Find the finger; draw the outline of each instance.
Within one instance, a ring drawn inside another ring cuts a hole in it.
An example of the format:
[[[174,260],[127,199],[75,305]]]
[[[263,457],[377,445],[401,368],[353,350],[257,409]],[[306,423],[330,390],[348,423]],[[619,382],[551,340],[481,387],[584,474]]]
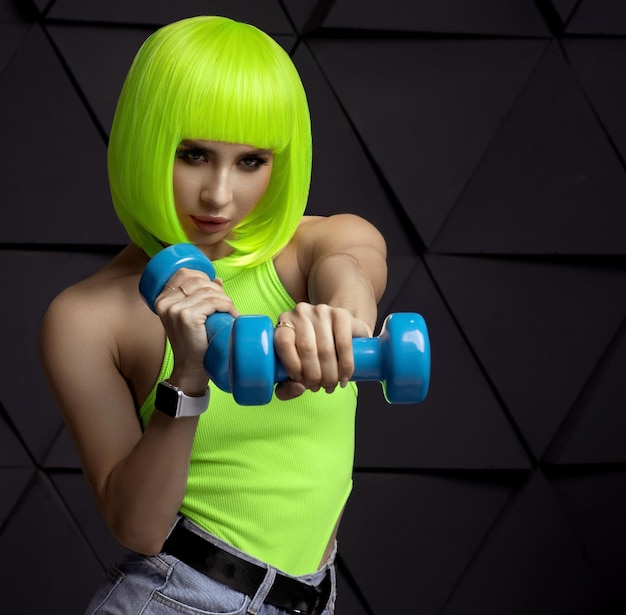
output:
[[[333,325],[335,350],[336,354],[337,376],[337,380],[344,388],[354,373],[354,357],[352,339],[352,317],[346,312],[337,312],[334,316],[335,321]]]
[[[285,401],[298,397],[306,391],[306,387],[302,384],[291,380],[287,380],[278,384],[275,389],[275,394],[278,399]]]
[[[339,373],[338,358],[332,323],[324,320],[316,330],[317,358],[320,370],[319,379],[320,386],[330,393],[335,389],[339,380]]]
[[[294,381],[301,382],[302,376],[302,364],[295,345],[296,333],[295,326],[290,322],[282,318],[278,320],[281,325],[276,327],[274,333],[274,344],[275,350],[289,378]],[[289,325],[285,324],[289,322]]]
[[[239,313],[230,299],[224,292],[221,280],[211,281],[206,274],[193,270],[180,269],[168,281],[161,293],[154,302],[157,313],[162,314],[175,306],[180,309],[199,306],[205,318],[217,311],[230,313],[233,317],[237,317]]]
[[[301,377],[300,381],[309,389],[315,392],[319,390],[322,385],[323,375],[322,360],[327,364],[329,354],[334,354],[334,349],[329,351],[329,344],[323,340],[321,347],[317,332],[315,327],[311,321],[298,321],[295,339],[295,347],[301,366]]]
[[[311,367],[310,371],[307,362],[303,361],[304,382],[314,390],[318,387],[322,387],[330,394],[341,380],[344,387],[353,372],[352,341],[352,315],[346,310],[322,304],[314,306],[306,306],[309,310],[307,314],[313,325],[315,334],[316,354],[317,361],[310,363]],[[296,343],[299,351],[305,340],[299,337]],[[297,309],[304,311],[306,307],[299,305]]]

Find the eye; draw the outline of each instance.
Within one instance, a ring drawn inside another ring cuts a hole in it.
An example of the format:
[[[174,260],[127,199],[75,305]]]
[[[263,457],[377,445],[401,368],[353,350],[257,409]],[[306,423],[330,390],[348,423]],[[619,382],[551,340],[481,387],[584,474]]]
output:
[[[176,151],[175,157],[189,164],[197,164],[208,161],[207,153],[203,150],[198,148],[183,148]]]
[[[269,160],[269,157],[259,156],[261,155],[252,155],[244,157],[240,160],[240,164],[244,169],[249,170],[254,170],[268,164]]]

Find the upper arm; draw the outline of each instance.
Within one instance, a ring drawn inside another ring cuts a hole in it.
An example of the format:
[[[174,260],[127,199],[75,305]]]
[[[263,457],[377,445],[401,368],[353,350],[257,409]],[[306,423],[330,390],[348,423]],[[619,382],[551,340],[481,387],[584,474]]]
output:
[[[314,273],[317,266],[328,258],[342,255],[353,259],[355,267],[371,285],[376,298],[380,299],[386,287],[387,275],[386,259],[387,255],[386,243],[381,233],[370,223],[361,217],[351,214],[339,214],[325,218],[314,218],[301,228],[298,239],[298,259],[301,270],[307,279]]]
[[[84,472],[98,501],[102,503],[107,479],[116,465],[126,457],[141,437],[141,427],[136,414],[132,393],[117,366],[115,344],[109,325],[110,315],[103,303],[81,298],[79,294],[66,291],[52,303],[41,323],[39,341],[40,354],[54,400],[76,445]]]

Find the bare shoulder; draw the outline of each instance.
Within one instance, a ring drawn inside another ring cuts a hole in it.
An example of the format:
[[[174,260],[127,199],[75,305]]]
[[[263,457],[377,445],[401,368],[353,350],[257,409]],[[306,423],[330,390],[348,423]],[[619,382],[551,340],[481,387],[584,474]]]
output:
[[[341,253],[356,255],[360,253],[374,252],[386,259],[386,244],[382,235],[375,226],[362,217],[352,214],[337,214],[329,217],[313,216],[305,216],[301,222],[294,237],[295,248],[300,266],[303,271],[309,271],[314,262],[329,255]]]
[[[133,246],[125,249],[109,263],[94,274],[62,291],[50,304],[42,321],[41,328],[42,335],[63,335],[68,332],[68,340],[80,339],[81,335],[88,333],[90,337],[102,340],[107,335],[115,335],[115,323],[129,307],[135,298],[138,278],[142,269],[145,265],[138,249]]]
[[[328,216],[306,215],[302,217],[299,227],[297,232],[308,231],[312,229],[325,229],[339,227],[350,232],[371,232],[378,233],[376,227],[366,219],[358,215],[349,213],[341,213]]]
[[[367,243],[384,251],[385,243],[381,234],[375,226],[364,218],[354,214],[336,214],[331,216],[304,216],[294,237],[295,242],[307,244],[312,242],[333,245],[340,249],[344,246],[356,243]]]
[[[385,272],[386,250],[385,240],[376,227],[362,217],[352,214],[337,214],[330,216],[304,216],[290,242],[275,260],[275,266],[281,280],[292,297],[297,301],[308,301],[308,278],[315,264],[330,256],[341,254],[353,257],[364,270]]]
[[[148,258],[137,248],[133,246],[125,249],[108,264],[96,273],[61,292],[50,304],[41,322],[39,334],[39,349],[43,365],[50,378],[55,381],[61,377],[70,378],[81,371],[76,366],[89,370],[90,380],[98,373],[118,373],[131,380],[145,351],[144,345],[152,338],[157,317],[151,318],[151,313],[140,298],[138,291],[138,280]],[[161,342],[157,336],[156,346]]]

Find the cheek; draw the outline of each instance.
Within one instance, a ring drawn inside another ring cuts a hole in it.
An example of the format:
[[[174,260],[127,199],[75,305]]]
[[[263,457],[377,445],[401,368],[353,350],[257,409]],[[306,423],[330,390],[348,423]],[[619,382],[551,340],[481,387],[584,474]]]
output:
[[[239,181],[234,190],[234,196],[241,206],[245,206],[248,211],[255,207],[266,191],[269,181],[269,174],[264,173],[265,168],[254,173],[247,173],[239,178]]]
[[[264,168],[262,169],[263,173],[259,174],[255,188],[256,190],[256,201],[260,200],[263,196],[268,188],[271,176],[271,167],[268,169]]]
[[[191,190],[191,184],[190,179],[184,171],[180,169],[180,167],[175,166],[173,172],[173,192],[175,204],[177,209],[183,205]]]

